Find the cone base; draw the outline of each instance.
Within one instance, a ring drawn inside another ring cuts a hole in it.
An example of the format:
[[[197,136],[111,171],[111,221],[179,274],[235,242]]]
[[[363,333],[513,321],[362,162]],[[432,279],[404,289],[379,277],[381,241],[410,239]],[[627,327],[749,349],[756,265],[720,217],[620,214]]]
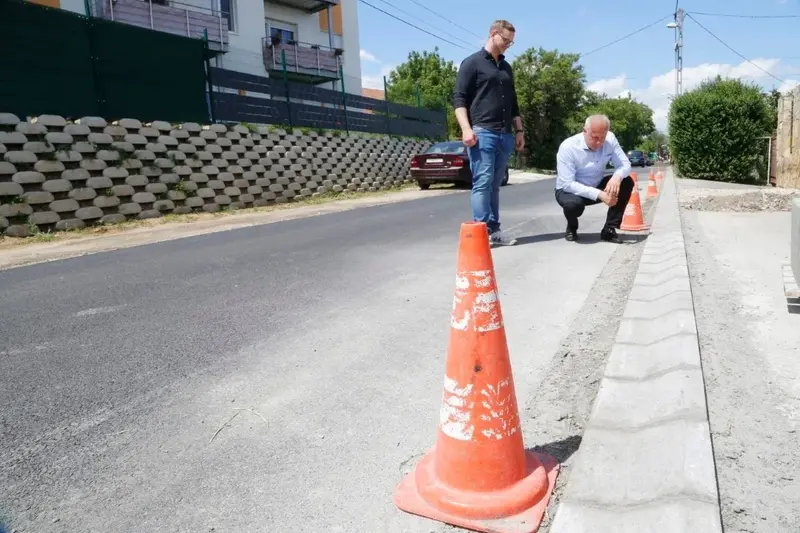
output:
[[[638,225],[622,225],[620,228],[621,231],[633,231],[635,232],[640,231],[644,231],[649,229],[649,226],[646,224],[640,224]]]
[[[526,494],[518,494],[518,487],[541,493],[532,506],[516,514],[487,519],[478,519],[446,511],[433,506],[422,497],[417,486],[418,480],[423,479],[431,483],[437,483],[433,474],[434,453],[428,453],[419,463],[413,472],[405,476],[398,486],[394,496],[395,505],[405,512],[444,523],[482,533],[534,533],[539,529],[554,489],[560,466],[556,459],[546,454],[525,451],[529,469],[528,476],[510,491],[494,493],[474,494],[471,502],[466,502],[470,507],[470,514],[480,514],[479,506],[482,500],[494,508],[503,504],[502,499],[510,497],[515,498],[530,496]],[[547,486],[539,486],[535,479],[541,479]],[[507,502],[512,506],[516,502]]]

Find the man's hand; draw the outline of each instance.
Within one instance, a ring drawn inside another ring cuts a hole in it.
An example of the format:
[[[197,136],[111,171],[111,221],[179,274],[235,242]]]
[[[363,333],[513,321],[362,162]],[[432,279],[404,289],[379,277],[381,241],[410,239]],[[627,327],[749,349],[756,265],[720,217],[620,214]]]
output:
[[[524,133],[522,132],[517,132],[516,135],[516,148],[517,152],[522,152],[524,148],[525,144],[524,139]]]
[[[607,191],[602,191],[597,198],[609,207],[612,207],[616,205],[618,200],[617,196],[611,195]]]
[[[463,130],[462,139],[463,143],[468,147],[473,147],[477,142],[477,136],[471,128]]]
[[[617,175],[613,175],[608,182],[604,190],[608,194],[613,197],[618,197],[621,183],[621,178]]]

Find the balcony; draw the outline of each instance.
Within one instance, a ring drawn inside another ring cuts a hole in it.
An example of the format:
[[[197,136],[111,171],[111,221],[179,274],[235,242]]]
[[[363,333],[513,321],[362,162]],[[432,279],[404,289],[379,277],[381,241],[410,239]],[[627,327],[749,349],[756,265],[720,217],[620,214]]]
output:
[[[283,75],[283,63],[282,54],[285,55],[285,66],[288,79],[302,83],[317,84],[333,81],[339,79],[339,67],[342,50],[316,45],[294,41],[286,42],[276,38],[265,38],[263,40],[263,52],[265,69],[272,75]]]
[[[316,13],[339,4],[340,0],[268,0],[266,2],[301,10],[310,14]]]
[[[229,43],[227,14],[220,11],[171,0],[93,0],[93,16],[109,20],[182,36],[201,39],[207,33],[210,49],[219,52],[225,52]]]

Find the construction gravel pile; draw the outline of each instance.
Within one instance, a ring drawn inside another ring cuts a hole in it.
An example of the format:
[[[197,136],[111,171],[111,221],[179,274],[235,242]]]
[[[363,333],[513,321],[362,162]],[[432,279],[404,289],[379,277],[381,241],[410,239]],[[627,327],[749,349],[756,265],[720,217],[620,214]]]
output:
[[[680,206],[685,209],[701,211],[759,212],[764,211],[790,211],[793,198],[800,197],[800,190],[771,188],[731,189],[693,188],[681,188],[679,194]]]

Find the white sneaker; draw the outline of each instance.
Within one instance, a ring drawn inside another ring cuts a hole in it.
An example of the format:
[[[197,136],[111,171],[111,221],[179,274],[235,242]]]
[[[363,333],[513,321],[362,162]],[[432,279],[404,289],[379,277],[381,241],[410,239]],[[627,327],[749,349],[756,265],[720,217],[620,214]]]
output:
[[[498,231],[493,233],[489,236],[489,240],[491,245],[504,246],[512,246],[517,244],[517,239],[511,237],[506,234],[502,231]]]

